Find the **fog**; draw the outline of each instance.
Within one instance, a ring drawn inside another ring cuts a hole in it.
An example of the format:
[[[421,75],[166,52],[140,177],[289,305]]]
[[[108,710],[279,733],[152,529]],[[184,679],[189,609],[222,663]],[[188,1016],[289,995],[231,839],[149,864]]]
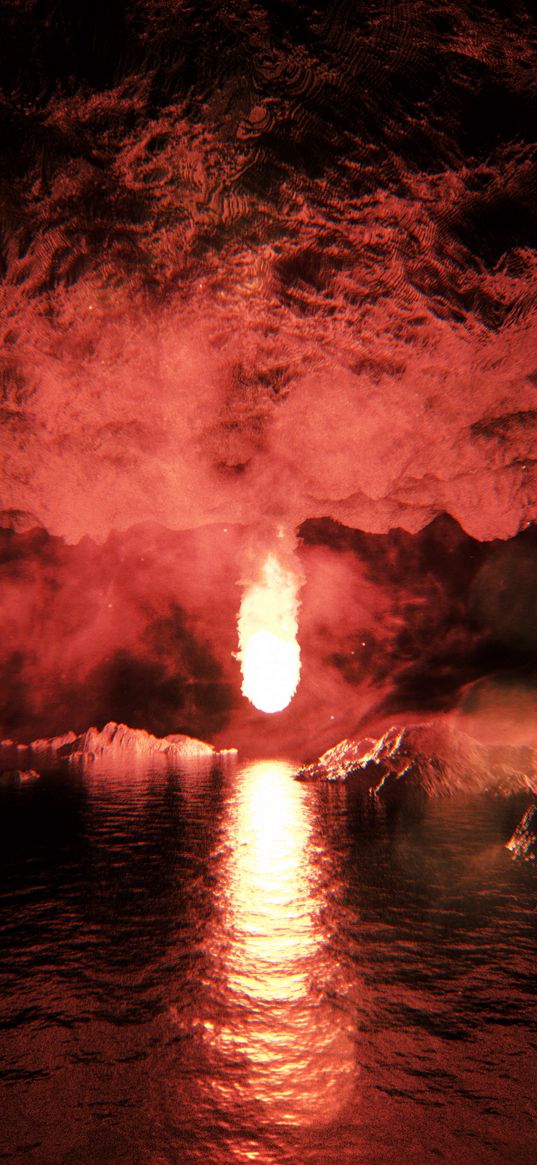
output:
[[[532,708],[536,402],[535,29],[528,5],[353,6],[132,4],[28,3],[3,5],[0,116],[5,158],[0,187],[1,508],[5,530],[1,607],[4,734],[42,734],[115,718],[159,732],[185,730],[231,744],[308,751],[377,717],[433,711],[474,717],[490,706]],[[268,721],[247,707],[240,691],[236,621],[244,586],[255,573],[252,551],[270,549],[280,529],[293,552],[300,583],[301,684],[289,710]]]

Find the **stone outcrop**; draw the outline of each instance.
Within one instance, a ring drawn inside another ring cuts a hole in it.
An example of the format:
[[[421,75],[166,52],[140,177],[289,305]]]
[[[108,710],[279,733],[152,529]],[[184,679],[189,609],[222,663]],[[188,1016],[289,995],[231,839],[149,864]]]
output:
[[[124,762],[153,763],[160,760],[170,765],[192,759],[208,758],[217,754],[212,745],[184,734],[174,734],[159,738],[142,729],[136,729],[111,721],[101,730],[91,726],[85,733],[77,735],[73,732],[50,738],[37,739],[27,746],[21,746],[32,756],[46,763],[51,761],[88,762],[96,761],[109,763]],[[13,749],[13,741],[0,742],[0,748]]]
[[[352,775],[360,778],[371,794],[389,800],[411,791],[431,796],[491,792],[508,795],[523,792],[537,792],[537,750],[527,747],[486,745],[455,729],[443,720],[404,727],[390,727],[380,738],[346,739],[327,751],[315,762],[301,769],[297,775],[301,779],[342,780]]]
[[[168,760],[173,761],[192,757],[209,756],[215,753],[211,745],[184,735],[172,735],[160,738],[155,736],[143,729],[132,729],[125,725],[111,721],[101,730],[91,726],[83,735],[67,741],[59,747],[59,755],[77,759],[98,759],[112,757],[133,759],[137,758],[141,760],[165,755]]]

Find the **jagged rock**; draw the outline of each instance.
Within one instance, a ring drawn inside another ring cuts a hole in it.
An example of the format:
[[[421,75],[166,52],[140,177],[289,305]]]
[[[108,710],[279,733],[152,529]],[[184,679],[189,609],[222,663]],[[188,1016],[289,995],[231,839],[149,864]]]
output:
[[[101,757],[116,754],[143,757],[156,754],[169,754],[169,758],[176,757],[210,755],[214,753],[213,747],[207,743],[185,736],[176,735],[159,738],[142,729],[132,729],[123,724],[118,724],[111,721],[100,731],[92,726],[72,744],[63,747],[62,756],[72,752],[80,753],[85,756]]]
[[[5,750],[7,760],[14,751],[21,751],[36,759],[37,763],[47,767],[57,761],[79,762],[84,763],[95,761],[108,764],[125,763],[154,763],[159,760],[166,765],[173,765],[192,759],[209,758],[218,754],[212,745],[184,734],[173,734],[160,738],[155,736],[143,729],[136,729],[111,721],[101,730],[91,726],[86,732],[78,735],[71,731],[57,737],[36,739],[29,744],[16,744],[11,740],[0,741],[0,753]],[[222,753],[235,754],[236,749],[224,749]]]
[[[212,745],[185,735],[172,735],[161,738],[155,736],[143,729],[133,729],[125,725],[111,721],[101,730],[91,726],[85,733],[77,736],[72,732],[48,740],[36,740],[29,746],[32,752],[41,752],[54,753],[58,758],[76,761],[136,759],[141,761],[152,760],[160,756],[173,763],[186,759],[213,755],[215,751]]]
[[[533,861],[537,860],[537,804],[533,804],[528,808],[515,830],[511,838],[506,844],[506,848],[511,851],[513,858]]]
[[[319,760],[299,771],[298,779],[342,780],[352,774],[360,775],[371,794],[386,799],[411,790],[430,796],[451,795],[455,793],[479,793],[490,791],[505,795],[522,792],[537,792],[537,751],[528,747],[486,745],[457,730],[445,722],[432,722],[405,727],[390,727],[380,738],[346,739],[322,755]]]
[[[50,738],[35,739],[29,746],[21,746],[31,749],[32,752],[39,753],[48,753],[59,754],[62,749],[68,747],[80,738],[72,731],[68,733]]]

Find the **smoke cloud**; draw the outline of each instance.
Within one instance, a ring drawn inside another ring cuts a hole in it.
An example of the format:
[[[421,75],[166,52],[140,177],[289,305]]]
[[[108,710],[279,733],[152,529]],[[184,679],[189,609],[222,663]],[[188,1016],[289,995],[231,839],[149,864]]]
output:
[[[283,524],[289,529],[321,515],[371,532],[420,529],[439,513],[448,512],[477,539],[509,538],[535,517],[536,338],[535,285],[534,42],[526,6],[444,6],[441,13],[420,2],[413,7],[413,26],[389,4],[371,19],[335,6],[330,19],[293,5],[276,16],[269,7],[136,3],[107,10],[43,2],[41,19],[27,5],[2,17],[7,76],[2,105],[7,154],[0,195],[3,426],[0,432],[3,510],[25,512],[51,532],[73,542],[151,520],[176,530],[214,523]]]
[[[468,709],[483,678],[514,670],[531,694],[536,476],[537,378],[535,96],[535,22],[528,4],[432,4],[362,6],[168,3],[146,0],[108,5],[41,0],[36,4],[4,5],[0,17],[3,56],[0,117],[4,161],[0,183],[0,511],[4,528],[1,597],[3,732],[41,735],[114,717],[159,732],[183,729],[231,744],[289,748],[314,749],[376,716],[455,708],[460,690]],[[301,574],[299,625],[302,671],[296,698],[271,726],[241,699],[236,621],[244,583],[260,570],[247,556],[280,527],[296,545]]]

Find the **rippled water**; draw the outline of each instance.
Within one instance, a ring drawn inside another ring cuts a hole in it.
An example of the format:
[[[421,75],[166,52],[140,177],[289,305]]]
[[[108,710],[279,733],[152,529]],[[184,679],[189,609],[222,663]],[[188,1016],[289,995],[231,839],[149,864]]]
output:
[[[296,783],[286,762],[266,762],[168,773],[48,774],[31,786],[1,790],[3,876],[1,946],[2,1107],[0,1160],[35,1165],[109,1165],[247,1162],[324,1165],[334,1162],[528,1162],[534,1140],[537,1032],[535,870],[514,864],[503,846],[520,807],[476,798],[432,804],[422,813],[391,818],[367,808],[352,785],[308,786]]]

